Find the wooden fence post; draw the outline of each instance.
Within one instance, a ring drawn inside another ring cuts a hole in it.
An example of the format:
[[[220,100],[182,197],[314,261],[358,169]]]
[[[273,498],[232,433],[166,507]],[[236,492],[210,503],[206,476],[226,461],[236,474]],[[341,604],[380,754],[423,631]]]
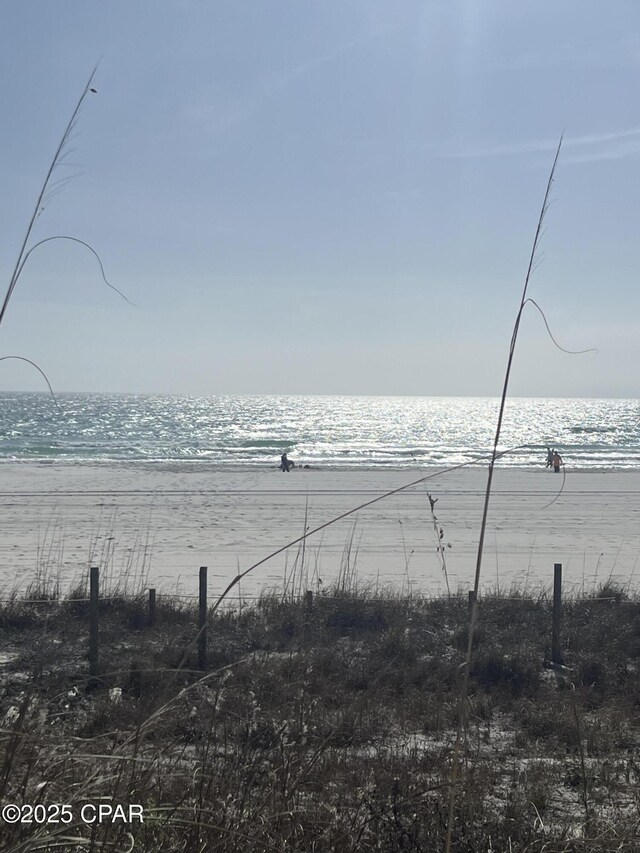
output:
[[[306,590],[306,611],[309,615],[313,610],[313,590]]]
[[[198,645],[198,667],[201,671],[206,669],[207,635],[206,618],[207,620],[207,566],[200,567],[199,580],[199,594]]]
[[[155,625],[156,615],[156,589],[151,587],[148,591],[149,595],[148,602],[148,625],[151,627]]]
[[[90,567],[90,591],[89,614],[89,681],[88,685],[91,690],[97,686],[99,641],[98,640],[99,612],[99,567]]]
[[[552,663],[562,665],[563,659],[561,649],[560,628],[562,604],[562,564],[556,563],[554,567],[553,613],[552,614]]]
[[[476,595],[474,590],[469,590],[468,595],[468,611],[470,617],[476,599]]]

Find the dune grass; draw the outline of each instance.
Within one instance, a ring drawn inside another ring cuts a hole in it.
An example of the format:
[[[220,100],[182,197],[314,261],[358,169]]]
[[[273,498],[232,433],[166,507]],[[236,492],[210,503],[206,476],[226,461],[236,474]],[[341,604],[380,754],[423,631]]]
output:
[[[0,850],[127,850],[133,834],[136,850],[147,851],[375,851],[435,851],[443,848],[447,824],[450,763],[458,719],[459,658],[468,640],[468,601],[462,596],[426,598],[340,585],[316,595],[310,612],[305,598],[267,594],[257,602],[210,613],[208,671],[196,671],[196,612],[168,596],[159,596],[156,626],[146,626],[144,596],[109,597],[101,606],[101,685],[88,692],[86,604],[61,596],[35,605],[17,596],[0,607],[0,640],[4,658],[0,696],[0,798],[19,804],[71,802],[75,821],[69,825],[5,825]],[[456,805],[453,851],[629,851],[637,849],[639,812],[637,748],[639,738],[637,668],[640,661],[640,601],[611,584],[590,596],[567,599],[564,610],[563,648],[567,669],[550,669],[551,603],[545,590],[534,596],[481,596],[469,680],[465,783]],[[84,826],[77,818],[82,803],[100,801],[143,804],[145,823]]]

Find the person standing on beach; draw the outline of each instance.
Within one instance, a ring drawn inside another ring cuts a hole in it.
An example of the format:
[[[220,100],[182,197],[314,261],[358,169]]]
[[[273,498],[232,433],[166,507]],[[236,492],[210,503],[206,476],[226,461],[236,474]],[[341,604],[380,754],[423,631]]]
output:
[[[563,463],[562,459],[558,452],[555,449],[553,452],[552,461],[555,474],[560,472],[560,467]]]
[[[281,462],[280,467],[283,472],[289,472],[291,467],[292,463],[288,460],[286,451],[281,455]]]
[[[547,446],[547,458],[546,467],[550,469],[553,465],[553,458],[555,453],[555,449],[551,449],[551,448]]]

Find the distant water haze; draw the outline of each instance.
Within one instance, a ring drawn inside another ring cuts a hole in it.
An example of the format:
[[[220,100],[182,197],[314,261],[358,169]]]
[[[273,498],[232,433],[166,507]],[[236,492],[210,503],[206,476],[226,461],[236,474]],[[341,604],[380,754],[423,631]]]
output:
[[[450,465],[483,460],[491,450],[499,402],[495,398],[447,397],[269,396],[165,396],[155,395],[61,394],[58,405],[46,394],[6,393],[0,395],[0,460],[5,461],[62,461],[70,463],[121,461],[198,462],[218,466],[266,468],[277,465],[284,450],[296,463],[325,468],[401,468]],[[604,399],[513,398],[508,401],[499,449],[508,451],[499,464],[512,467],[545,466],[547,446],[558,448],[567,466],[580,469],[640,469],[640,400]]]

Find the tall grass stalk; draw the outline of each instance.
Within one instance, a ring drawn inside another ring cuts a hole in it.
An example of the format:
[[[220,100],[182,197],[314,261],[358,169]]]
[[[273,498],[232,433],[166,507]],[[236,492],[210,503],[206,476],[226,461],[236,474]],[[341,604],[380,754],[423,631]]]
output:
[[[404,572],[402,588],[402,594],[406,594],[410,600],[412,594],[412,583],[409,568],[411,559],[414,553],[414,548],[409,553],[407,550],[406,540],[403,527],[402,520],[398,517],[398,522],[400,529],[404,560]],[[406,586],[406,593],[405,592],[405,584]]]
[[[473,640],[477,611],[477,602],[480,583],[485,537],[494,470],[498,455],[498,450],[514,355],[522,316],[527,300],[527,294],[530,278],[533,271],[542,234],[544,221],[549,205],[549,199],[562,143],[562,136],[555,154],[538,220],[519,306],[515,321],[510,344],[490,462],[489,464],[477,554],[474,584],[474,596],[469,619],[468,642],[459,695],[458,718],[456,740],[452,758],[445,853],[450,853],[454,819],[454,813],[462,737],[462,733],[465,726],[469,676],[472,656]]]
[[[585,834],[589,834],[590,822],[591,824],[588,793],[586,766],[583,742],[581,720],[577,704],[575,693],[575,685],[572,684],[573,691],[572,700],[572,709],[576,727],[576,733],[580,760],[581,776],[581,792],[585,818]]]
[[[433,498],[431,494],[427,492],[430,509],[431,518],[436,542],[437,553],[445,580],[447,591],[447,597],[451,595],[446,564],[444,538],[444,530],[438,523],[437,517],[435,513],[435,504],[439,498]]]
[[[44,208],[44,203],[47,193],[50,188],[55,190],[55,186],[51,187],[53,175],[57,167],[62,165],[68,145],[73,135],[81,108],[88,95],[94,91],[92,86],[97,66],[91,74],[77,102],[52,159],[41,187],[26,230],[17,259],[13,273],[10,279],[3,303],[0,309],[0,325],[3,320],[11,298],[27,259],[32,250],[27,248],[36,220]]]
[[[97,259],[104,282],[128,303],[127,297],[107,280],[101,259],[93,247],[79,238],[67,235],[56,235],[47,237],[29,246],[28,245],[38,218],[51,198],[65,187],[73,177],[73,175],[57,180],[53,180],[57,169],[69,164],[65,163],[75,131],[80,113],[86,98],[91,94],[97,93],[92,83],[98,66],[95,66],[77,101],[47,170],[25,232],[15,264],[0,310],[0,326],[4,319],[13,293],[28,260],[32,253],[45,243],[58,240],[67,240],[81,245],[89,250]],[[33,366],[43,376],[55,401],[52,387],[46,374],[36,363],[27,358],[17,355],[5,356],[0,360],[11,359],[21,360]]]

